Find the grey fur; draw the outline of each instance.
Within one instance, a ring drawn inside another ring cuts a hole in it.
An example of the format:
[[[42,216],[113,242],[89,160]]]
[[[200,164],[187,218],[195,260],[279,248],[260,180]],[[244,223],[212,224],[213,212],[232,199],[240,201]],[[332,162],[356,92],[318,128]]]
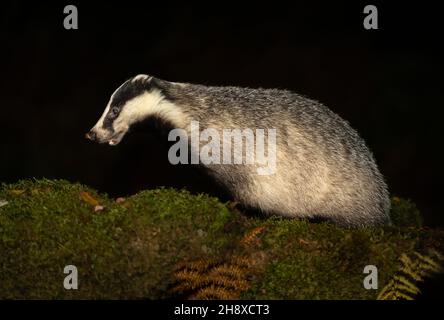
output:
[[[348,123],[321,103],[286,90],[268,89],[255,89],[232,87],[214,87],[192,84],[174,83],[150,77],[140,81],[146,81],[148,93],[153,88],[160,90],[164,99],[176,105],[187,119],[199,121],[201,130],[209,127],[218,129],[241,128],[262,129],[273,128],[277,129],[277,173],[270,176],[258,176],[255,166],[241,165],[209,165],[208,169],[217,180],[230,190],[237,201],[247,206],[259,209],[266,213],[271,213],[289,217],[305,218],[318,217],[325,218],[343,226],[364,226],[390,223],[389,215],[390,205],[387,187],[371,153],[357,133]],[[179,123],[173,119],[166,117],[176,127]]]

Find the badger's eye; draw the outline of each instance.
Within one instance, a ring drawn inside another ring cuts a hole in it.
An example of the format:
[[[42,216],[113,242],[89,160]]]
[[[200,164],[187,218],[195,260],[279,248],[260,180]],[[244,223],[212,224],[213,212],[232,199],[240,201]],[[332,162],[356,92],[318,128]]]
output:
[[[115,117],[119,114],[119,110],[120,111],[118,107],[112,107],[111,112],[110,110],[110,115],[111,117]]]

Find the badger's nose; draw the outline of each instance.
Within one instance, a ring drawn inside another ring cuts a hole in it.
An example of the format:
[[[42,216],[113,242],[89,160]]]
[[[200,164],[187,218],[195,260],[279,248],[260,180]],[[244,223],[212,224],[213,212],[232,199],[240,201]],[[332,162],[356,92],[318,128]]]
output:
[[[88,131],[90,132],[86,133],[85,137],[90,140],[93,141],[95,141],[97,137],[96,133],[93,131]]]

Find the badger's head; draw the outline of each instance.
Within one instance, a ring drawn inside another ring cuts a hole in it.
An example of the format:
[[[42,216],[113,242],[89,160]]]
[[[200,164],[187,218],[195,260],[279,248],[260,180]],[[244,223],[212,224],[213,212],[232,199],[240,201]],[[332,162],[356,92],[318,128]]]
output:
[[[145,119],[154,114],[159,114],[171,112],[171,104],[163,103],[164,97],[156,79],[146,75],[138,75],[123,83],[112,95],[108,103],[102,116],[93,128],[86,134],[86,138],[99,143],[107,143],[112,146],[119,144],[132,125]]]

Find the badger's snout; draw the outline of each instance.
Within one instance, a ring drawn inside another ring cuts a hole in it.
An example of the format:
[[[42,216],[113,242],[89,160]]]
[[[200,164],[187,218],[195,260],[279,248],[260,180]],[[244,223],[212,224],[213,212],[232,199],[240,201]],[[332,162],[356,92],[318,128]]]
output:
[[[92,130],[90,131],[89,132],[85,134],[85,138],[91,140],[91,141],[95,141],[97,140],[97,136],[96,132],[95,132]]]
[[[94,128],[89,131],[89,132],[85,134],[85,138],[94,142],[96,142],[100,144],[106,143],[112,146],[115,146],[120,143],[125,134],[128,130],[124,131],[123,130],[118,132],[102,130],[100,129]]]
[[[101,143],[99,144],[105,143],[109,143],[110,140],[112,136],[109,133],[98,130],[95,128],[94,128],[89,131],[89,132],[85,134],[85,138],[94,142]]]

